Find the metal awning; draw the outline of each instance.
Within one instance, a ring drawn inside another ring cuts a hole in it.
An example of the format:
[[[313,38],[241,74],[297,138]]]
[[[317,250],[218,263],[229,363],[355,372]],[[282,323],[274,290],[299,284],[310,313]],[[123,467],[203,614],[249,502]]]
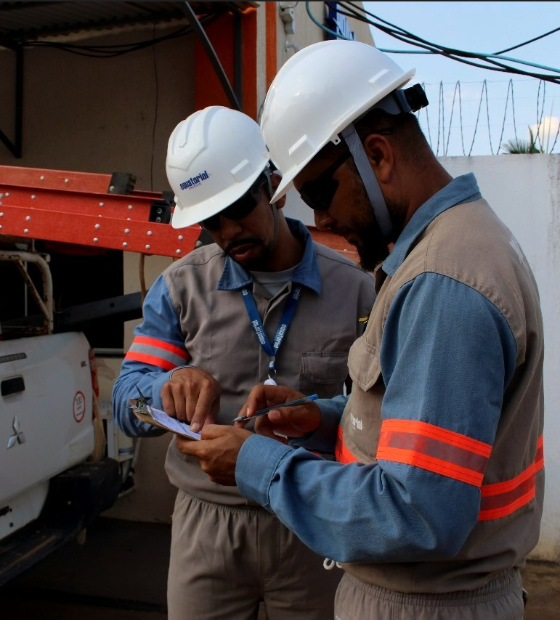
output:
[[[65,35],[77,32],[101,30],[133,25],[162,23],[177,20],[188,23],[184,8],[185,2],[135,1],[119,1],[68,0],[46,1],[0,2],[0,46],[12,47],[46,37]],[[192,2],[188,3],[196,15],[216,15],[228,11],[240,12],[252,6],[257,6],[257,2],[215,2]]]

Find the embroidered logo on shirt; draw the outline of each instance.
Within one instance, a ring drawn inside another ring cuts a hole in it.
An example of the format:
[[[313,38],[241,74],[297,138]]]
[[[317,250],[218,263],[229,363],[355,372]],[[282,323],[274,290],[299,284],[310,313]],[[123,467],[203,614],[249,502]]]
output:
[[[357,418],[352,414],[351,415],[351,421],[353,428],[359,430],[363,430],[363,423],[361,419]]]
[[[510,238],[510,244],[516,253],[521,263],[527,268],[529,267],[527,260],[521,247],[519,243],[516,238],[512,235]]]

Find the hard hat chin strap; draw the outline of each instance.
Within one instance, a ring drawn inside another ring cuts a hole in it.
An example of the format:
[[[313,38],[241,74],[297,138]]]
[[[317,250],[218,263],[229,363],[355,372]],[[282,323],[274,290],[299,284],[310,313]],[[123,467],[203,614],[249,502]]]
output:
[[[270,202],[271,209],[273,214],[274,229],[273,236],[273,246],[275,248],[278,234],[278,209],[275,202]],[[271,178],[271,171],[266,168],[264,172],[267,178],[267,184],[269,195],[269,199],[273,196],[274,192],[272,187]]]
[[[341,131],[341,135],[350,150],[367,195],[373,210],[374,216],[380,228],[382,235],[389,241],[392,231],[392,224],[387,206],[379,185],[369,162],[361,140],[356,131],[353,123]]]
[[[361,140],[356,131],[354,123],[352,123],[341,131],[341,135],[350,150],[374,213],[376,220],[385,239],[390,240],[393,227],[388,209],[379,185],[369,162]],[[424,90],[419,83],[409,88],[396,90],[390,93],[372,107],[382,110],[391,115],[395,115],[415,112],[428,105],[428,101]]]

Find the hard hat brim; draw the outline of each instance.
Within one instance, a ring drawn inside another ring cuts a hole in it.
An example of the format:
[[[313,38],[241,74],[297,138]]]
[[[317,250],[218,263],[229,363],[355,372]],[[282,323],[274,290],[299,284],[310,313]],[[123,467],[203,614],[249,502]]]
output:
[[[290,180],[286,180],[281,182],[272,197],[270,201],[271,204],[275,203],[281,198],[286,195],[289,190],[293,188],[293,182]]]

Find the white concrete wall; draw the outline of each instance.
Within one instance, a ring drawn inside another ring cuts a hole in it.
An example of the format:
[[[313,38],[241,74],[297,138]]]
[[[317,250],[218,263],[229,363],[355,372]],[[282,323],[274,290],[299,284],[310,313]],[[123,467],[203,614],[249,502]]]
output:
[[[544,447],[546,486],[545,504],[540,541],[533,554],[535,558],[560,562],[560,442],[560,382],[558,376],[560,372],[560,291],[559,281],[560,267],[560,155],[519,155],[480,157],[450,157],[440,158],[441,163],[454,177],[471,171],[476,175],[481,191],[499,217],[506,223],[521,245],[534,272],[540,292],[545,333],[545,414]]]

